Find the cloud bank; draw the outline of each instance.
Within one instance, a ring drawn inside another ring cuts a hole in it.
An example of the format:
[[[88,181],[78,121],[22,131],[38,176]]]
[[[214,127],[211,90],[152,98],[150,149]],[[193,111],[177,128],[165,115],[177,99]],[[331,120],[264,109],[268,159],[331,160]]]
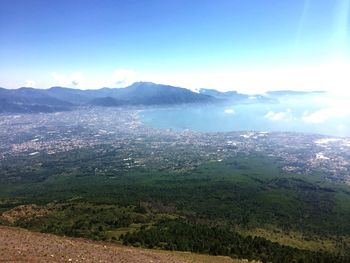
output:
[[[53,79],[55,84],[53,85],[65,86],[69,86],[67,87],[74,86],[78,86],[84,79],[83,74],[79,72],[75,72],[70,74],[63,74],[55,72],[53,72],[52,71],[51,76]]]
[[[264,115],[264,119],[265,118],[269,120],[274,121],[291,120],[293,118],[291,109],[287,109],[286,111],[282,112],[278,112],[270,111]]]
[[[37,84],[36,81],[32,80],[26,80],[24,86],[27,87],[35,88]]]
[[[119,87],[125,87],[130,85],[136,81],[137,81],[137,74],[134,70],[126,69],[118,69],[114,71],[112,75],[112,79],[114,86]]]

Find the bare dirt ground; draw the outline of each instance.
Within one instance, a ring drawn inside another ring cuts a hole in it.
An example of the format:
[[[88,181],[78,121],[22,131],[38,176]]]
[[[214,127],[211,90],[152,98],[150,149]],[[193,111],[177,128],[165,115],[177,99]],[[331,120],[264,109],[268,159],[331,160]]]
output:
[[[140,262],[157,263],[161,262],[174,263],[202,263],[206,262],[214,263],[218,262],[229,263],[238,263],[244,261],[234,260],[228,257],[217,257],[180,252],[175,252],[152,250],[136,248],[118,245],[106,242],[100,242],[77,238],[62,237],[53,235],[33,232],[23,229],[10,227],[0,226],[0,262],[21,262],[25,263],[40,262],[114,262],[122,263],[127,262]]]

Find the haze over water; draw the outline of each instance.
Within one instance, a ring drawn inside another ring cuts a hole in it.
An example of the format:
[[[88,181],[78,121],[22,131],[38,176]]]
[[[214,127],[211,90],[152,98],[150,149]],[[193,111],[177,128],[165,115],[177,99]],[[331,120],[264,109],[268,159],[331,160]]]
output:
[[[164,108],[143,111],[140,115],[143,121],[147,124],[157,128],[169,128],[177,130],[190,130],[202,132],[256,131],[274,132],[292,132],[311,133],[335,136],[350,137],[350,111],[346,106],[345,101],[332,99],[326,95],[318,96],[311,96],[299,96],[284,98],[275,103],[239,103],[235,102],[217,105],[187,106]]]

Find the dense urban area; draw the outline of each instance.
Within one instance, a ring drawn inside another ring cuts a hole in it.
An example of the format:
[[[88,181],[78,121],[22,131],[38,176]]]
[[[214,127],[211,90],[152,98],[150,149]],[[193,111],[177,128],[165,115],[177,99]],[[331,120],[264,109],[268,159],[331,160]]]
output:
[[[169,129],[156,129],[148,126],[140,121],[139,115],[142,110],[136,109],[91,108],[70,112],[60,112],[49,114],[2,115],[0,119],[0,160],[17,156],[50,155],[75,149],[81,149],[105,145],[117,152],[116,156],[119,166],[114,168],[115,172],[124,172],[135,167],[146,166],[156,166],[160,169],[169,169],[190,171],[201,163],[208,161],[220,162],[241,153],[246,154],[260,153],[278,160],[283,171],[288,173],[309,174],[316,172],[322,172],[329,180],[350,184],[350,138],[329,137],[320,135],[284,132],[278,133],[260,132],[254,131],[218,133],[201,133],[188,130],[180,131]],[[97,166],[95,173],[100,172]]]

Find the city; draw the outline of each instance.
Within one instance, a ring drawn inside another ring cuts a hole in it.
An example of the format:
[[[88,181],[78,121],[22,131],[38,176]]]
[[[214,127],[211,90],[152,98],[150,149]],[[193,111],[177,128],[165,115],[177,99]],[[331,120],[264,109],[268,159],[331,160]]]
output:
[[[27,156],[35,159],[35,155],[52,155],[77,149],[87,149],[103,145],[117,152],[116,156],[120,166],[114,167],[115,171],[122,171],[146,165],[163,169],[185,170],[189,171],[205,161],[219,161],[241,154],[260,154],[276,159],[285,173],[309,174],[320,172],[329,180],[334,182],[350,184],[350,138],[329,137],[320,135],[296,133],[273,133],[252,131],[248,132],[228,132],[206,133],[194,132],[189,130],[177,131],[170,129],[155,129],[141,122],[139,115],[140,111],[148,109],[136,108],[125,109],[115,108],[89,108],[76,111],[47,114],[2,115],[0,121],[0,160],[21,156]]]

